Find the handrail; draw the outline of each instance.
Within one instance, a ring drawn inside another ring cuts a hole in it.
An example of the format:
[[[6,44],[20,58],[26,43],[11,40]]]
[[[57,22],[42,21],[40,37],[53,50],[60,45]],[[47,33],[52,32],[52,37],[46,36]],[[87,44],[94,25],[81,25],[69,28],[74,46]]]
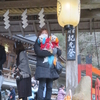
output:
[[[97,78],[95,82],[95,100],[100,100],[100,80]]]
[[[92,73],[96,74],[100,76],[100,70],[99,69],[92,66]]]

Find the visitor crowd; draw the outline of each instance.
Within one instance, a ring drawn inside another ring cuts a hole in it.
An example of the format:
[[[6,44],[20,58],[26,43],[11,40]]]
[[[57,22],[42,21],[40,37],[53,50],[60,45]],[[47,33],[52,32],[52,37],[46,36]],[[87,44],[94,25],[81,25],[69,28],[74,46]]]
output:
[[[36,41],[34,46],[34,50],[36,54],[37,60],[36,69],[34,77],[31,76],[31,71],[30,71],[28,59],[26,50],[25,49],[25,48],[21,42],[15,42],[13,46],[13,49],[17,57],[16,60],[16,65],[12,70],[12,71],[14,74],[14,78],[16,79],[18,94],[19,99],[26,100],[27,100],[28,97],[28,100],[51,100],[52,91],[53,81],[58,79],[59,78],[59,74],[57,70],[58,66],[59,68],[58,57],[61,56],[61,50],[59,45],[59,41],[57,37],[54,35],[49,36],[47,29],[41,29],[39,33]],[[0,92],[1,90],[1,86],[3,81],[2,70],[3,70],[2,66],[6,60],[6,54],[3,46],[0,45]],[[65,90],[64,92],[65,86],[63,85],[60,86],[58,93],[57,100],[64,100],[64,98],[66,94]],[[9,96],[9,100],[15,100],[15,91],[13,87],[10,87],[10,92],[11,92]],[[1,99],[1,94],[0,97]],[[33,78],[35,79],[32,79]]]

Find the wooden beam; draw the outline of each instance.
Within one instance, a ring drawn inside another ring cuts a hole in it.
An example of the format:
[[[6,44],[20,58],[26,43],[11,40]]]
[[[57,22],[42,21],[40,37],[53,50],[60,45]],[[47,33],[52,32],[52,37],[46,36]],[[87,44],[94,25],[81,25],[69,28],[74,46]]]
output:
[[[33,27],[35,31],[35,34],[38,34],[35,22],[33,22]]]
[[[95,18],[94,23],[94,27],[93,26],[91,30],[90,24],[91,26],[93,23],[94,22],[89,23],[91,22],[89,21],[93,19],[89,17],[90,18],[83,18],[80,20],[79,27],[79,31],[84,32],[91,32],[89,31],[93,32],[93,30],[95,27],[95,31],[98,32],[100,31],[100,18]],[[38,20],[29,20],[28,22],[29,24],[28,26],[24,31],[25,36],[27,34],[35,34],[40,31]],[[48,21],[49,22],[50,28],[50,32],[53,33],[63,33],[62,27],[60,27],[57,21],[57,19],[46,19],[46,25]],[[21,23],[21,21],[11,21],[10,22],[11,28],[10,26],[11,30],[11,31],[13,35],[17,34],[21,34],[22,36],[22,32],[19,25],[19,22]],[[3,21],[0,21],[0,34],[8,35],[8,31],[5,29],[4,30],[4,26]],[[35,25],[32,23],[35,22]],[[34,28],[35,27],[37,28]]]
[[[100,9],[92,9],[94,10],[87,9],[83,9],[85,10],[81,10],[81,19],[84,18],[100,18]],[[53,10],[52,8],[53,11],[49,12],[47,11],[51,9],[49,9],[46,9],[45,14],[45,16],[47,20],[52,19],[56,19],[57,21],[57,17],[56,10]],[[29,10],[29,12],[27,14],[28,16],[32,16],[31,22],[32,20],[32,23],[34,19],[37,23],[40,21],[36,18],[35,20],[34,17],[35,14],[36,16],[41,9],[39,11],[35,10],[31,10],[33,11]],[[11,15],[10,19],[13,20],[14,20],[13,17],[14,16],[20,16],[22,13],[22,11],[25,11],[23,10],[22,9],[20,13],[19,9],[17,12],[15,9],[15,13],[12,9],[9,15],[10,17]],[[0,10],[0,14],[1,18],[6,11],[4,10]],[[2,20],[3,22],[3,19]],[[29,18],[29,20],[30,20],[30,19]],[[0,21],[1,21],[1,20],[0,19]],[[20,20],[20,22],[21,22],[21,21]],[[3,23],[4,25],[4,22]],[[1,24],[1,23],[0,22],[0,24]],[[10,24],[11,24],[11,23],[10,22]]]
[[[100,0],[81,0],[81,9],[95,9],[100,8]]]
[[[18,32],[17,30],[16,32],[12,32],[13,35],[22,35],[21,31]],[[25,35],[34,34],[35,34],[35,32],[29,31],[23,33],[25,33]],[[2,32],[2,34],[7,35],[8,35],[8,32]],[[0,34],[1,34],[1,33],[0,32]]]
[[[95,9],[91,10],[89,9],[84,9],[86,10],[81,10],[81,18],[100,18],[100,9]],[[47,19],[47,20],[52,19],[56,19],[57,20],[56,10],[50,13],[49,12],[47,13],[46,11],[45,15]],[[13,16],[20,16],[21,14],[21,12],[17,12],[17,13],[13,11],[10,11],[12,12],[8,15]],[[28,13],[28,15],[33,15],[31,14],[36,15],[38,14],[38,11],[36,12],[37,11],[33,12],[35,11]],[[0,15],[1,16],[4,14],[1,14],[3,11],[0,11]],[[34,18],[33,20],[35,20]],[[6,12],[6,11],[5,10],[5,12]],[[37,21],[38,23],[38,20]],[[32,22],[33,22],[33,21],[32,20]],[[4,23],[4,22],[3,21],[3,23]]]
[[[19,21],[20,28],[23,36],[25,36],[24,29],[23,31],[22,25]]]
[[[81,0],[81,3],[84,4],[95,3],[95,4],[100,3],[100,0]]]
[[[64,35],[64,28],[62,28],[62,35]]]
[[[92,19],[90,19],[90,33],[92,36]]]
[[[94,9],[92,10],[81,10],[81,18],[100,18],[100,9]]]
[[[91,9],[89,10],[93,9],[97,9],[100,8],[100,3],[96,4],[90,4],[92,3],[88,4],[83,4],[81,5],[81,9]]]
[[[57,0],[49,0],[49,3],[48,0],[41,0],[43,1],[39,0],[17,0],[15,1],[7,1],[3,2],[5,1],[0,1],[0,9],[4,9],[17,8],[25,8],[23,9],[30,8],[35,8],[44,7],[42,8],[47,7],[56,7],[57,3]],[[100,8],[100,0],[81,0],[81,9],[93,9]]]
[[[8,28],[9,35],[12,36],[11,30],[12,29]]]
[[[50,35],[51,35],[50,26],[48,20],[47,23],[47,27],[49,34]]]
[[[49,2],[46,0],[41,0],[43,1],[39,0],[23,0],[25,1],[22,0],[18,1],[10,1],[2,2],[1,0],[0,5],[0,9],[4,9],[15,8],[26,8],[24,9],[29,8],[38,7],[36,8],[43,7],[52,7],[56,6],[57,1],[55,0],[49,0]]]

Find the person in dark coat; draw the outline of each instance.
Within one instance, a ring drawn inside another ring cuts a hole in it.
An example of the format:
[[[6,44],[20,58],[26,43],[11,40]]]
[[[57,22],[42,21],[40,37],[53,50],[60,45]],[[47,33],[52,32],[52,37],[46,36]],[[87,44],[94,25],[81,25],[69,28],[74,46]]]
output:
[[[6,60],[6,54],[5,49],[1,44],[0,47],[0,70],[3,70],[3,67],[2,66]]]
[[[2,66],[6,60],[6,54],[5,49],[1,44],[0,47],[0,100],[1,100],[1,87],[3,82],[3,78],[2,74],[3,66]]]
[[[10,89],[10,93],[9,98],[8,100],[15,100],[15,90],[11,85]]]
[[[22,97],[22,100],[27,100],[28,95],[29,96],[31,96],[32,92],[31,94],[31,74],[29,66],[27,54],[22,43],[18,42],[15,42],[14,45],[14,52],[15,52],[17,56],[16,63],[17,67],[13,69],[13,71],[17,71],[19,74],[19,76],[16,76],[17,86],[19,98],[20,100]]]
[[[61,50],[57,48],[55,48],[53,49],[53,53],[48,52],[50,51],[45,50],[41,50],[40,45],[38,42],[38,39],[41,34],[47,34],[49,37],[48,32],[46,29],[42,29],[39,34],[34,46],[34,50],[37,56],[37,61],[35,75],[35,79],[38,80],[39,80],[39,87],[37,96],[37,100],[43,100],[43,93],[45,85],[46,83],[46,93],[45,100],[51,100],[52,89],[53,81],[54,80],[58,79],[59,77],[59,76],[53,64],[52,67],[49,67],[49,63],[47,62],[43,63],[45,62],[43,62],[45,57],[51,56],[57,54],[59,57],[61,54]]]

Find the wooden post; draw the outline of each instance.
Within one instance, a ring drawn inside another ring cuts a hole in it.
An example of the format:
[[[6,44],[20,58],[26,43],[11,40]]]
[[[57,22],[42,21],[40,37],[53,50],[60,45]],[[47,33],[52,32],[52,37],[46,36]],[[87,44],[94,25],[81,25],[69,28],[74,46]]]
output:
[[[86,76],[90,76],[91,80],[91,100],[92,100],[92,64],[86,64]]]
[[[78,84],[80,82],[81,78],[81,66],[82,68],[81,64],[78,64]]]
[[[97,85],[95,85],[95,100],[97,100]]]
[[[8,55],[8,59],[7,68],[10,68],[10,52]]]
[[[66,59],[66,91],[68,94],[69,89],[71,89],[73,94],[74,94],[75,90],[76,86],[77,88],[78,82],[78,64],[77,60],[78,50],[78,27],[76,27],[76,33],[75,31],[76,37],[75,36],[76,40],[76,59],[71,61],[67,61]],[[66,34],[66,52],[67,50],[67,32]],[[66,54],[66,58],[67,58],[67,52]]]

